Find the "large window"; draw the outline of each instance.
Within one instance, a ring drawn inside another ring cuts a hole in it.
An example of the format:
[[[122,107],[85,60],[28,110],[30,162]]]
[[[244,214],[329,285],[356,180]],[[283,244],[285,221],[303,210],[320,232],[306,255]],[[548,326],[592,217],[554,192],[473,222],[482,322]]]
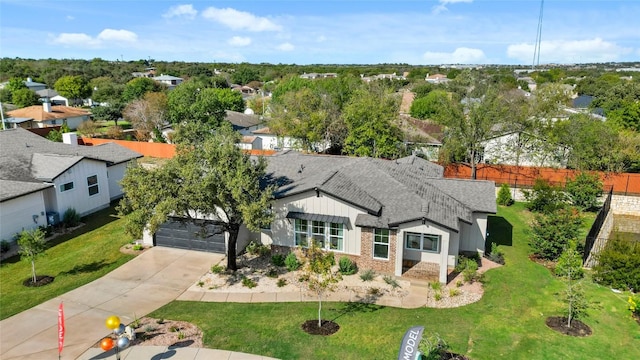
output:
[[[416,233],[406,232],[405,235],[405,248],[415,250],[431,252],[439,252],[440,244],[440,236],[438,235]]]
[[[60,192],[63,192],[71,190],[74,188],[74,183],[72,182],[67,182],[69,183],[62,184],[60,187]]]
[[[344,251],[344,235],[343,224],[318,221],[314,221],[301,219],[295,219],[294,229],[295,243],[296,246],[309,247],[310,243],[309,240],[312,239],[317,245],[323,249],[340,251]]]
[[[373,257],[380,259],[389,259],[389,229],[374,229],[373,250]]]
[[[97,175],[94,175],[87,177],[87,184],[88,188],[89,196],[92,196],[98,194],[99,192],[98,180]]]

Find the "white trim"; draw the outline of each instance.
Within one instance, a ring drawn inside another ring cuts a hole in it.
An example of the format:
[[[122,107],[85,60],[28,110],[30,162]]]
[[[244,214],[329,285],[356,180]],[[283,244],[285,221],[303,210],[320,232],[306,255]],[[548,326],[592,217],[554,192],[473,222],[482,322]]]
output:
[[[389,261],[390,257],[390,249],[391,229],[375,228],[373,229],[372,246],[372,258],[375,259],[380,260]],[[376,257],[375,254],[375,249],[376,245],[386,245],[387,247],[387,256],[386,258],[380,257]],[[379,230],[386,230],[387,232],[386,236],[387,240],[387,244],[380,242],[376,242],[376,231],[378,231]]]

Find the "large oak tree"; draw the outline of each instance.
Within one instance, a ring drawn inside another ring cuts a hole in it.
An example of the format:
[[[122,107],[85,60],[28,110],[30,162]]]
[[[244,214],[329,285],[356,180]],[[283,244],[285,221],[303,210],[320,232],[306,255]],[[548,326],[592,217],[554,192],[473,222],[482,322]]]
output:
[[[235,271],[237,267],[236,260],[236,248],[238,235],[241,225],[245,224],[249,230],[256,231],[268,225],[272,220],[270,209],[274,189],[270,187],[263,187],[260,183],[265,177],[266,162],[263,158],[253,159],[236,146],[240,136],[231,130],[229,126],[224,126],[217,129],[198,146],[180,145],[176,156],[159,168],[147,169],[140,167],[133,167],[128,170],[122,181],[125,196],[120,206],[121,212],[127,214],[126,231],[138,239],[145,228],[153,233],[170,216],[178,216],[194,222],[198,214],[211,214],[222,223],[222,227],[229,235],[227,246],[227,268]]]

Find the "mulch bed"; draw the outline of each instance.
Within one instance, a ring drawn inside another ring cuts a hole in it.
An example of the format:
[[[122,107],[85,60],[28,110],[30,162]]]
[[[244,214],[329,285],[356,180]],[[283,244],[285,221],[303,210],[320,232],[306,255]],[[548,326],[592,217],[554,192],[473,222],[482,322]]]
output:
[[[441,355],[440,360],[470,360],[469,358],[463,355],[451,352],[446,351]]]
[[[318,327],[318,320],[316,319],[314,320],[309,320],[305,321],[302,325],[302,329],[309,334],[314,335],[325,335],[323,336],[331,335],[335,333],[339,330],[340,326],[336,323],[332,321],[328,320],[321,320],[321,327]]]
[[[581,337],[588,336],[592,334],[592,330],[589,326],[578,320],[572,320],[571,327],[567,327],[567,317],[562,317],[555,316],[553,317],[548,317],[546,320],[546,325],[552,329],[561,333],[572,336]]]
[[[39,275],[41,276],[36,276],[36,282],[33,282],[31,277],[28,278],[23,281],[23,285],[29,287],[39,287],[44,286],[54,281],[54,277],[46,275]]]

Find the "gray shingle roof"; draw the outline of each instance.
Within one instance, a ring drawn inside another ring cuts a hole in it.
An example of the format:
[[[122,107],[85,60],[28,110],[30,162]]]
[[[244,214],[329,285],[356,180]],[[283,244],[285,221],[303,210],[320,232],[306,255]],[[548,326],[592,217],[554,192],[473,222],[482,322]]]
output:
[[[246,114],[239,112],[228,110],[226,110],[226,120],[230,122],[233,125],[234,129],[239,129],[252,127],[264,122],[258,115],[254,115]]]
[[[20,196],[26,195],[30,193],[43,190],[54,185],[40,182],[30,182],[18,181],[4,180],[0,179],[0,202],[7,201]]]
[[[308,191],[315,190],[333,196],[367,212],[358,216],[355,224],[359,226],[384,227],[394,227],[407,222],[425,219],[458,232],[459,221],[471,222],[471,212],[495,212],[495,190],[491,189],[490,195],[470,197],[458,180],[442,179],[443,168],[418,157],[412,156],[392,161],[379,159],[338,156],[306,155],[296,152],[285,152],[268,158],[267,174],[271,181],[279,186],[275,197],[281,198]],[[472,191],[482,191],[487,192],[491,182],[481,182],[468,187]]]
[[[108,166],[128,161],[143,156],[138,153],[113,143],[104,144],[99,146],[74,146],[62,143],[53,142],[22,128],[0,131],[0,180],[27,182],[50,181],[83,158],[87,158],[106,162]],[[7,194],[10,198],[20,191]]]

